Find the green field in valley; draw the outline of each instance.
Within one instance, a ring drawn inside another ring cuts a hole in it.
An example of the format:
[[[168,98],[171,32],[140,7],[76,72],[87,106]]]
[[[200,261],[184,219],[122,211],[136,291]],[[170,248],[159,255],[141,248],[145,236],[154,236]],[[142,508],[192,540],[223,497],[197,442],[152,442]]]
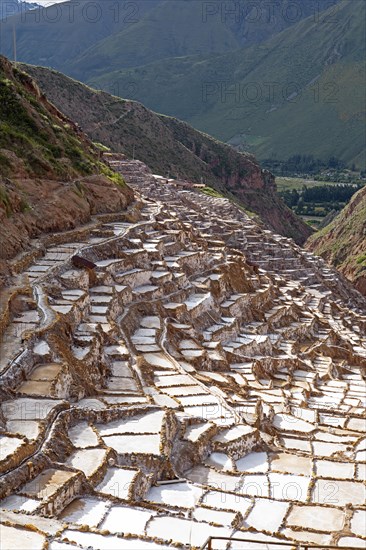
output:
[[[281,177],[276,177],[277,191],[289,207],[308,224],[315,229],[320,229],[328,223],[346,206],[353,196],[365,183],[362,179],[357,178],[348,182],[330,181],[317,180],[303,177]]]
[[[308,188],[325,186],[328,185],[339,185],[339,183],[337,182],[322,181],[318,181],[311,179],[302,178],[294,177],[276,177],[276,183],[278,192],[295,189],[300,191],[305,184]]]

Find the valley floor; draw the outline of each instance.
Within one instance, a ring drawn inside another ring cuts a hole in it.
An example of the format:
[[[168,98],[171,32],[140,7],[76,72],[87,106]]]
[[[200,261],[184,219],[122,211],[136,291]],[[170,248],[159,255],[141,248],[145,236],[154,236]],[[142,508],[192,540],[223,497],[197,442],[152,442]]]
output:
[[[38,550],[115,549],[201,548],[209,536],[226,538],[212,541],[212,548],[243,549],[277,548],[333,545],[345,549],[366,547],[366,437],[365,433],[366,301],[349,283],[317,257],[301,249],[290,240],[262,229],[230,201],[159,184],[139,162],[121,162],[115,166],[135,189],[140,211],[139,221],[131,222],[125,214],[102,221],[82,240],[49,246],[45,255],[24,268],[17,280],[24,284],[10,295],[2,317],[0,440],[1,548]],[[95,269],[77,269],[71,259],[76,254],[95,265]],[[233,537],[253,542],[229,541]]]

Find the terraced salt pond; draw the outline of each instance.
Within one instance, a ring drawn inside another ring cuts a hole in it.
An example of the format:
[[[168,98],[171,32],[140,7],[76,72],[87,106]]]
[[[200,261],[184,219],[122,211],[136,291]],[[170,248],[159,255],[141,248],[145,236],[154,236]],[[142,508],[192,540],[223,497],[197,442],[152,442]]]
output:
[[[213,541],[213,548],[258,550],[262,541],[272,550],[286,542],[296,548],[311,544],[343,548],[366,547],[366,518],[365,489],[366,457],[365,414],[366,302],[318,259],[296,247],[291,241],[262,229],[229,202],[155,183],[146,169],[133,162],[129,165],[143,199],[136,223],[124,219],[103,221],[85,242],[52,247],[27,272],[33,292],[24,295],[20,315],[10,317],[2,360],[1,445],[0,519],[2,547],[51,550],[200,548],[210,535],[228,539]],[[73,267],[70,259],[75,252],[97,265],[93,272]],[[23,341],[21,357],[12,363],[13,354],[26,328],[33,336]],[[250,538],[250,543],[229,541],[233,538]]]

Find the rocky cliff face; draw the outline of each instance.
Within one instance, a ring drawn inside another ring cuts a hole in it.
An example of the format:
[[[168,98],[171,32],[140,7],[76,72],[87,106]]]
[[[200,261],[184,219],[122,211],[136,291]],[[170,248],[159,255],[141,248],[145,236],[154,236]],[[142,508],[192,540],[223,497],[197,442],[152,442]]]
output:
[[[357,289],[366,296],[366,187],[358,192],[340,214],[329,225],[309,239],[306,247],[325,258],[330,263],[335,266],[347,277],[354,282]]]
[[[130,157],[138,158],[149,166],[153,172],[166,176],[183,178],[196,182],[204,182],[259,216],[270,229],[292,238],[301,245],[311,233],[311,229],[291,212],[277,195],[273,176],[262,169],[252,155],[238,152],[231,147],[207,135],[176,119],[156,114],[137,102],[123,100],[103,92],[96,91],[55,71],[43,68],[23,65],[21,67],[34,77],[41,89],[58,108],[68,116],[76,120],[94,141],[102,143],[115,152],[121,152]]]
[[[123,180],[99,159],[99,153],[79,127],[48,101],[31,77],[12,65],[6,58],[0,57],[0,218],[1,232],[0,273],[5,274],[5,261],[28,248],[30,239],[43,232],[55,232],[73,228],[79,224],[87,222],[92,214],[103,212],[113,212],[125,208],[133,199],[133,192],[124,184]]]

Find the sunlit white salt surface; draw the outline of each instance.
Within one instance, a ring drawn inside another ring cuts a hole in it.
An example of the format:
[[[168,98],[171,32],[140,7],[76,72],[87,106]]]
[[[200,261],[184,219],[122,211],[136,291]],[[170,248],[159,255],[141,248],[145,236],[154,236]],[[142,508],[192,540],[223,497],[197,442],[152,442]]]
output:
[[[270,496],[268,480],[266,475],[262,474],[254,474],[250,475],[242,476],[241,481],[240,489],[237,491],[245,495],[251,496],[266,497]]]
[[[363,483],[354,481],[328,480],[319,479],[316,482],[313,490],[312,497],[313,502],[323,503],[342,507],[347,504],[351,504],[356,505],[365,504],[366,488]]]
[[[21,446],[24,442],[22,439],[16,437],[12,437],[4,436],[0,435],[0,461],[4,460],[7,457],[15,452],[17,448]]]
[[[126,533],[138,535],[144,535],[146,524],[155,513],[150,511],[136,509],[127,507],[113,506],[107,515],[99,529],[108,530],[112,533]]]
[[[308,433],[314,430],[314,426],[311,424],[294,416],[286,414],[277,414],[274,416],[273,425],[274,427],[282,429],[282,430],[291,431],[303,432]]]
[[[68,435],[71,441],[75,447],[84,448],[98,446],[98,438],[96,434],[90,426],[86,422],[82,422],[69,429]]]
[[[87,525],[90,527],[97,527],[103,518],[110,505],[108,501],[101,500],[91,497],[86,497],[84,498],[76,499],[67,506],[60,515],[59,518],[68,523],[73,523],[81,525]]]
[[[18,495],[10,495],[10,496],[0,501],[0,508],[10,510],[18,510],[24,512],[32,512],[42,503],[38,500],[29,498]]]
[[[212,536],[217,536],[230,537],[233,531],[231,528],[221,527],[215,527],[205,523],[200,523],[184,519],[162,516],[164,517],[155,517],[149,524],[147,528],[147,535],[164,539],[168,537],[174,541],[198,547],[202,546],[207,539],[209,534]],[[222,548],[226,548],[227,541],[223,541]]]
[[[274,473],[269,473],[268,476],[270,483],[270,496],[275,499],[290,500],[306,501],[308,488],[309,488],[310,478],[304,476],[280,474]]]
[[[188,426],[185,433],[185,439],[187,439],[193,442],[198,441],[201,436],[206,432],[212,428],[213,424],[209,423],[203,423],[205,424],[200,424],[196,425]]]
[[[342,417],[324,414],[320,413],[319,415],[320,419],[320,423],[323,424],[334,427],[343,427],[346,421],[346,417]]]
[[[336,479],[342,479],[340,478],[349,479],[353,479],[355,467],[354,464],[347,462],[337,462],[322,460],[316,460],[316,472],[319,477],[324,477]]]
[[[50,349],[48,344],[46,341],[42,340],[43,341],[39,341],[34,347],[34,353],[38,355],[44,356],[50,353]]]
[[[226,454],[222,453],[218,453],[214,452],[206,459],[207,464],[218,468],[222,468],[226,470],[233,470],[233,461]]]
[[[137,434],[135,435],[124,435],[104,436],[103,438],[106,445],[113,448],[118,454],[133,453],[145,453],[159,455],[160,453],[160,435],[145,435]]]
[[[236,512],[212,510],[213,509],[202,507],[196,507],[193,513],[193,517],[198,521],[203,522],[213,523],[224,526],[231,526],[234,521],[236,520],[237,516]]]
[[[274,453],[271,457],[271,470],[294,474],[302,474],[311,475],[312,469],[312,463],[310,458],[288,453],[280,453],[276,456]]]
[[[290,528],[286,528],[281,531],[281,533],[291,539],[299,541],[303,541],[311,544],[324,545],[330,545],[332,537],[332,535],[323,533],[319,533],[308,531],[296,531]]]
[[[366,449],[366,438],[364,438],[355,446],[355,450],[358,451],[365,451]]]
[[[341,531],[343,528],[345,516],[344,511],[335,508],[315,506],[298,506],[294,505],[287,519],[287,524],[290,526],[297,526],[307,530],[308,528],[327,533],[331,531]]]
[[[361,462],[362,462],[366,461],[366,451],[358,451],[355,455],[355,460]]]
[[[153,397],[155,404],[156,404],[162,407],[167,407],[172,409],[181,407],[180,406],[180,404],[173,398],[169,396],[162,394],[157,394],[153,396]]]
[[[244,516],[249,508],[252,504],[252,499],[244,497],[238,494],[234,494],[222,492],[217,490],[209,491],[203,496],[201,501],[202,505],[218,509],[235,511],[239,512]]]
[[[143,327],[157,329],[161,328],[160,327],[160,318],[158,317],[150,316],[152,317],[146,316],[148,317],[143,317],[140,322],[140,325]]]
[[[5,550],[41,550],[45,547],[46,541],[45,536],[36,532],[19,529],[0,524],[0,534],[1,548]]]
[[[257,453],[253,452],[236,461],[237,470],[241,472],[258,473],[266,473],[269,467],[268,462],[267,453],[263,452],[259,452]]]
[[[8,511],[3,510],[1,513],[1,519],[2,523],[8,523],[29,528],[30,525],[35,528],[34,530],[40,531],[47,535],[55,536],[59,532],[63,529],[63,524],[59,521],[55,519],[51,518],[46,518],[41,516],[33,515],[30,516],[28,513],[16,511]]]
[[[179,342],[179,348],[182,349],[200,349],[200,347],[194,340],[188,339],[184,339]]]
[[[346,449],[346,445],[342,445],[338,443],[332,443],[317,441],[313,441],[313,444],[314,454],[318,456],[322,456],[329,457],[341,451],[345,451]]]
[[[146,496],[146,500],[157,503],[186,508],[191,508],[195,506],[204,492],[202,488],[184,482],[171,485],[163,485],[156,487],[152,487]]]
[[[76,406],[77,408],[86,409],[98,410],[102,410],[106,408],[106,405],[101,401],[97,399],[88,398],[84,398],[77,402]]]
[[[245,526],[253,527],[259,530],[265,530],[276,533],[281,525],[289,507],[289,503],[275,501],[266,499],[256,499],[254,507],[250,512],[245,521]]]
[[[96,490],[107,495],[111,495],[121,499],[127,499],[129,494],[129,489],[134,479],[137,474],[137,470],[128,470],[120,468],[109,468],[107,471],[105,476],[101,483],[96,487]]]
[[[75,550],[75,545],[65,543],[55,540],[50,543],[48,548],[50,549],[48,550]]]
[[[120,419],[101,425],[96,425],[99,432],[102,437],[117,434],[134,434],[152,433],[156,434],[161,432],[161,425],[165,412],[163,411],[155,411],[157,412],[152,412],[145,415],[131,417],[124,419]]]
[[[157,367],[163,368],[171,370],[175,370],[177,368],[176,367],[172,361],[170,361],[164,353],[146,353],[144,354],[143,355],[144,359],[151,365]]]
[[[40,399],[24,398],[19,398],[11,401],[3,402],[2,409],[4,415],[7,420],[40,420],[45,419],[53,408],[63,402],[60,400]]]
[[[346,548],[350,547],[354,547],[365,548],[365,541],[366,540],[357,538],[349,537],[343,537],[339,539],[338,544],[341,547],[346,547]]]
[[[221,433],[214,437],[213,441],[224,442],[229,442],[249,434],[249,433],[253,432],[253,428],[251,426],[241,425],[237,425]]]
[[[28,421],[16,420],[12,420],[7,422],[6,427],[7,431],[25,436],[30,440],[34,439],[38,436],[39,432],[39,422],[30,420]]]
[[[114,377],[118,377],[133,378],[132,373],[127,361],[113,361],[111,365],[111,370],[113,378]]]
[[[198,484],[210,486],[225,491],[229,491],[233,492],[240,493],[240,488],[244,478],[238,476],[225,474],[224,473],[218,472],[211,468],[203,466],[197,466],[190,471],[187,475],[187,478]]]
[[[192,378],[186,375],[181,375],[177,374],[179,375],[172,375],[156,376],[155,379],[155,385],[158,387],[166,387],[180,385],[192,385]]]
[[[311,446],[310,442],[311,441],[292,438],[282,437],[283,445],[289,449],[292,449],[299,450],[311,453]]]
[[[347,428],[351,430],[359,431],[363,433],[365,432],[366,426],[366,421],[365,419],[357,418],[352,418],[348,421],[347,426]]]
[[[114,536],[99,535],[92,533],[86,533],[78,531],[68,530],[63,533],[62,538],[73,542],[82,545],[82,548],[92,548],[96,550],[172,550],[168,546],[160,545],[154,542],[142,541],[138,539],[125,539]],[[20,550],[18,546],[16,550]]]
[[[366,537],[366,511],[364,510],[356,510],[352,518],[351,523],[351,530],[354,534],[359,536]]]
[[[211,294],[209,293],[205,293],[207,294],[194,294],[190,295],[188,299],[184,302],[186,304],[187,308],[189,311],[193,309],[198,306],[198,305],[203,303],[207,300],[211,298]]]
[[[97,449],[84,449],[77,451],[71,455],[68,459],[66,463],[76,469],[83,471],[87,478],[92,475],[104,462],[107,454],[107,450],[105,449],[95,448]]]

